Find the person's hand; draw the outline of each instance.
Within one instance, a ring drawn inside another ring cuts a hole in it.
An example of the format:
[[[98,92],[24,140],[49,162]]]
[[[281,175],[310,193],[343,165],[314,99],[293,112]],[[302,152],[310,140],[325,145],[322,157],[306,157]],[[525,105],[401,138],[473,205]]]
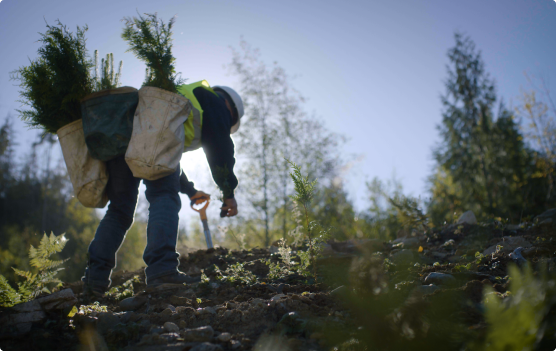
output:
[[[224,202],[223,207],[222,205],[221,210],[220,217],[230,217],[234,216],[238,214],[237,205],[237,201],[233,198],[229,198],[231,199],[225,199]]]
[[[210,194],[207,194],[202,191],[198,191],[189,199],[193,202],[194,200],[196,204],[199,204],[204,202],[210,199]]]

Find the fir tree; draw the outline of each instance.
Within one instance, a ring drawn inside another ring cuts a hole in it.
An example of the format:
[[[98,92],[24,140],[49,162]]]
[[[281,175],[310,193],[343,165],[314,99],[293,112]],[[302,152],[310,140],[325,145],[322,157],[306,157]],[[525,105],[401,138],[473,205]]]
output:
[[[481,55],[470,38],[456,32],[455,36],[456,44],[448,53],[451,64],[448,68],[448,78],[446,82],[446,94],[442,96],[443,118],[439,129],[442,139],[441,143],[433,153],[438,165],[438,171],[431,178],[433,196],[431,206],[431,210],[444,213],[434,213],[432,217],[449,219],[453,212],[472,210],[480,217],[499,216],[519,216],[519,205],[524,177],[523,170],[527,162],[527,155],[522,140],[511,113],[500,103],[498,110],[498,118],[493,117],[497,98],[494,82],[486,72]],[[448,204],[446,191],[458,197]],[[443,180],[448,181],[453,189],[449,189]]]

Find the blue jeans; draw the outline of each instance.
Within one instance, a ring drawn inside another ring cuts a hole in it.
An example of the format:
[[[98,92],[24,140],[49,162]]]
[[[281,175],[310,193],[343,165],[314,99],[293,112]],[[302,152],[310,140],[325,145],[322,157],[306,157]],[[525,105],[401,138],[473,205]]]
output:
[[[107,194],[110,201],[107,212],[98,227],[94,238],[89,247],[89,261],[82,281],[92,286],[107,288],[111,282],[110,278],[112,269],[116,266],[116,254],[133,222],[137,203],[139,187],[141,179],[134,177],[125,160],[123,155],[107,162],[109,177],[107,188]],[[149,203],[149,213],[147,229],[147,245],[143,255],[143,259],[147,266],[145,270],[147,281],[176,273],[179,262],[179,255],[176,251],[179,219],[179,212],[181,208],[181,201],[179,195],[179,185],[180,167],[174,174],[153,181],[143,180],[146,187],[146,197]]]

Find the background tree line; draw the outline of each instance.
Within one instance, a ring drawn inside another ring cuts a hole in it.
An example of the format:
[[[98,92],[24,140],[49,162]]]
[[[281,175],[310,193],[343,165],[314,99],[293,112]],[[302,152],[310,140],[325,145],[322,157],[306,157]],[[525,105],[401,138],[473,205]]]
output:
[[[529,76],[530,89],[522,92],[516,107],[508,107],[496,93],[495,81],[487,73],[480,52],[469,37],[456,32],[454,46],[448,50],[447,76],[442,97],[442,120],[438,127],[440,138],[432,153],[435,163],[428,181],[430,197],[422,199],[405,195],[400,181],[394,177],[388,180],[374,179],[367,182],[368,208],[358,212],[343,186],[342,171],[352,159],[341,151],[346,138],[327,129],[316,115],[305,111],[303,96],[293,88],[291,77],[278,64],[266,65],[258,51],[242,40],[229,65],[230,72],[238,78],[240,91],[245,103],[246,113],[236,139],[237,171],[241,186],[236,192],[241,208],[240,215],[219,232],[216,218],[212,224],[216,243],[231,248],[266,247],[279,238],[292,238],[298,230],[297,211],[289,196],[293,191],[287,159],[296,162],[311,179],[318,179],[318,190],[310,216],[329,228],[336,241],[354,238],[377,238],[388,240],[419,225],[438,226],[452,222],[463,212],[472,209],[480,221],[501,217],[516,224],[555,206],[556,110],[547,82]],[[13,149],[16,137],[7,118],[0,130],[0,272],[12,280],[11,266],[28,270],[27,250],[31,244],[36,245],[44,232],[65,233],[70,240],[62,255],[72,259],[61,278],[69,281],[78,279],[86,263],[87,247],[99,222],[99,216],[95,210],[83,208],[73,197],[63,161],[52,167],[49,155],[57,141],[51,138],[40,139],[33,145],[31,153],[16,160]],[[145,243],[146,217],[139,213],[118,255],[118,269],[136,269],[143,265],[142,254]],[[179,245],[181,250],[191,247],[204,247],[203,232],[197,220],[187,230],[181,229]]]

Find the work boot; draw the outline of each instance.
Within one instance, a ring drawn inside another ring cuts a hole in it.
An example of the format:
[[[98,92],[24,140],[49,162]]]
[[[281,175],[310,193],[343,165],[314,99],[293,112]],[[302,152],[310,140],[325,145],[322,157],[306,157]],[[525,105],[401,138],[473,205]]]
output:
[[[106,288],[100,286],[87,284],[88,283],[84,283],[83,288],[83,298],[88,301],[97,299],[102,298],[105,294],[107,290]]]
[[[169,275],[147,281],[147,287],[153,287],[164,284],[189,284],[196,283],[201,281],[201,277],[192,277],[182,272],[178,272],[175,274]]]

